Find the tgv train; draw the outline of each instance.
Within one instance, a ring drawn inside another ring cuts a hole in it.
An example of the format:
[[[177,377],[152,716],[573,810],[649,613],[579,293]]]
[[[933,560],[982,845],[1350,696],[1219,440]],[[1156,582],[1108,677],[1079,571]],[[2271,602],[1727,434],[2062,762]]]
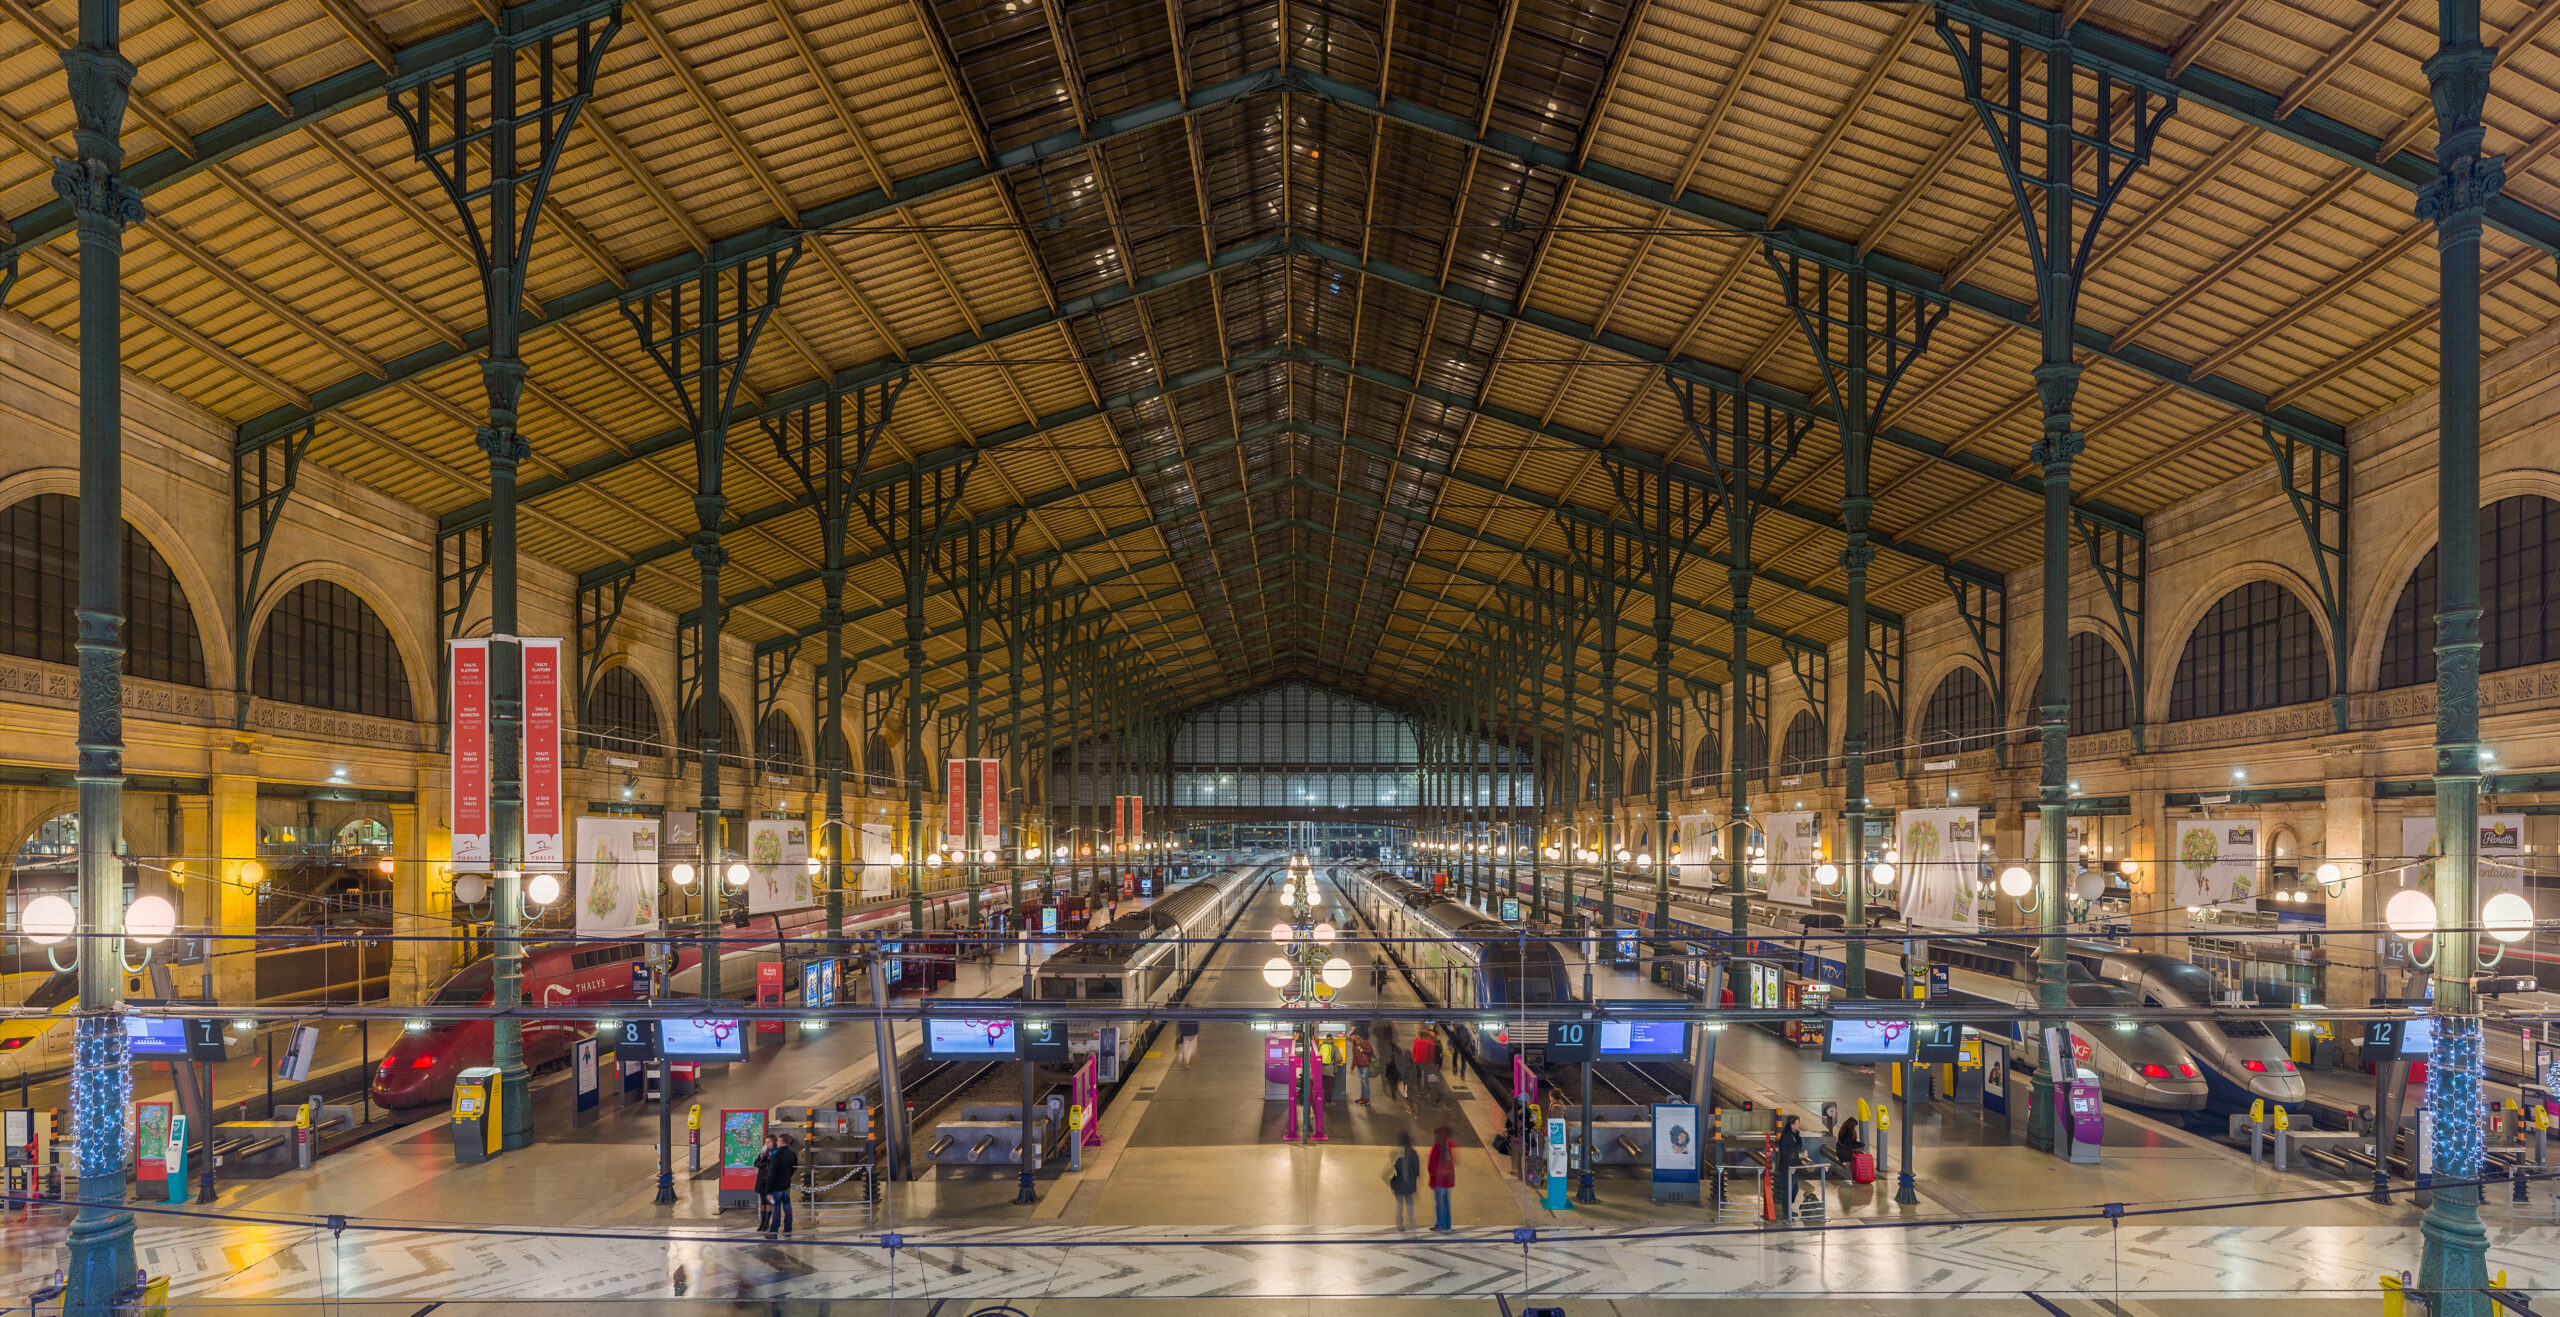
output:
[[[2284,1039],[2262,1022],[2251,1020],[2171,1021],[2160,1026],[2189,1049],[2205,1075],[2210,1106],[2240,1108],[2257,1099],[2298,1109],[2306,1098],[2306,1084],[2287,1052]],[[2074,942],[2067,951],[2073,964],[2087,968],[2102,980],[2122,986],[2140,1005],[2173,1008],[2211,1008],[2219,997],[2219,987],[2211,973],[2173,956]]]
[[[405,1032],[384,1056],[371,1082],[372,1101],[390,1111],[445,1106],[460,1069],[492,1064],[493,1021],[486,1019],[435,1022]],[[633,999],[631,965],[645,954],[640,942],[547,944],[528,947],[522,963],[521,1001],[526,1005],[595,1004],[600,1007]],[[752,997],[757,962],[779,959],[789,963],[823,954],[825,911],[815,908],[755,918],[746,928],[728,928],[719,964],[723,997]],[[526,1020],[521,1030],[526,1065],[537,1069],[565,1058],[575,1041],[592,1030],[590,1020]],[[485,958],[455,973],[428,996],[427,1004],[437,1006],[490,1006],[495,962]],[[910,907],[903,901],[845,913],[843,927],[849,935],[905,929]],[[698,993],[701,974],[699,942],[680,940],[669,990],[676,994]],[[928,897],[926,909],[946,921],[968,901],[966,891]],[[982,888],[981,901],[1002,903],[1005,886]],[[785,974],[786,984],[798,984],[796,966]]]
[[[1105,1001],[1144,1005],[1155,1003],[1200,970],[1215,951],[1216,940],[1252,900],[1264,865],[1240,865],[1187,885],[1055,951],[1037,970],[1035,980],[1039,1001]]]
[[[2209,1085],[2191,1052],[2158,1025],[2130,1024],[2099,1028],[2080,1026],[2070,1032],[2078,1066],[2095,1074],[2109,1100],[2159,1110],[2198,1110],[2206,1105]],[[1951,993],[1973,1002],[2032,1009],[2037,991],[2033,950],[1991,939],[1937,935],[1926,939],[1924,965],[1945,965]],[[1779,965],[1807,977],[1840,985],[1846,978],[1845,944],[1836,933],[1806,932],[1800,923],[1807,910],[1755,900],[1747,910],[1747,939],[1737,955]],[[1713,942],[1731,940],[1729,908],[1697,904],[1684,890],[1671,905],[1668,937]],[[1900,942],[1873,938],[1866,943],[1867,990],[1872,997],[1904,997],[1911,979]],[[2130,991],[2101,981],[2084,966],[2072,966],[2067,991],[2074,1007],[2138,1006]],[[2005,1039],[2013,1069],[2037,1069],[2039,1048],[2012,1022]],[[1596,895],[1586,882],[1576,881],[1575,899],[1585,910],[1596,906]],[[1621,910],[1632,904],[1620,893]],[[1996,1035],[1999,1025],[1978,1033]]]
[[[1391,940],[1380,950],[1405,965],[1427,1006],[1451,1011],[1450,1029],[1457,1042],[1481,1061],[1498,1066],[1508,1063],[1514,1046],[1543,1045],[1545,1024],[1499,1020],[1503,1008],[1570,1001],[1574,990],[1562,957],[1550,942],[1520,942],[1513,927],[1412,884],[1373,870],[1335,869],[1332,878],[1377,935]]]

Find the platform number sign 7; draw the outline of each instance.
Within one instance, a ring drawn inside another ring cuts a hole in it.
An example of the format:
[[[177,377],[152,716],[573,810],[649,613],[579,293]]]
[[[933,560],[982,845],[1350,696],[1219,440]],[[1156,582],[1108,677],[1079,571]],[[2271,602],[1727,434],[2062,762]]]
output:
[[[1546,1052],[1548,1063],[1584,1062],[1594,1059],[1596,1048],[1596,1034],[1593,1022],[1586,1020],[1559,1020],[1550,1024]]]

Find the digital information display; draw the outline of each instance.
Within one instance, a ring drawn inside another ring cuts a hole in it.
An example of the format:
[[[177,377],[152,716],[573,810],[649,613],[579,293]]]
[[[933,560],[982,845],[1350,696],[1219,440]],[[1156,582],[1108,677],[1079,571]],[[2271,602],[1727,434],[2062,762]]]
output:
[[[750,1040],[737,1019],[698,1019],[666,1019],[660,1021],[660,1053],[666,1059],[672,1061],[745,1061]]]
[[[926,1057],[933,1060],[982,1060],[1015,1058],[1014,1023],[1008,1020],[929,1019],[925,1023]]]
[[[1857,1063],[1864,1062],[1909,1061],[1913,1058],[1915,1033],[1910,1021],[1834,1019],[1827,1022],[1822,1051],[1822,1060]]]
[[[185,1057],[188,1053],[185,1020],[126,1015],[125,1022],[130,1054],[139,1057]]]
[[[1599,1023],[1599,1055],[1605,1058],[1682,1058],[1688,1053],[1687,1023],[1683,1021],[1604,1020]]]

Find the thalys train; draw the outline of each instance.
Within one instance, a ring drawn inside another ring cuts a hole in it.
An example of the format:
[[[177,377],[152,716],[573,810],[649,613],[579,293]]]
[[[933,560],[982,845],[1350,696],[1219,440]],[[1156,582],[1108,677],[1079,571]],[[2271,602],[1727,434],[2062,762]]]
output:
[[[372,1101],[392,1112],[446,1106],[460,1070],[492,1064],[493,1022],[487,1019],[433,1022],[404,1032],[380,1062],[371,1082]],[[522,962],[521,1000],[525,1005],[594,1004],[600,1007],[633,1000],[631,966],[645,954],[641,941],[555,943],[527,947]],[[743,998],[753,995],[757,962],[779,960],[789,965],[784,982],[798,984],[796,962],[825,954],[825,910],[813,908],[752,918],[746,926],[726,928],[719,969],[723,996]],[[527,1019],[520,1028],[526,1065],[538,1069],[566,1058],[575,1041],[592,1031],[592,1021]],[[429,994],[426,1004],[438,1006],[491,1006],[495,961],[485,958],[457,972]],[[842,926],[847,934],[894,932],[907,927],[910,905],[902,900],[846,912]],[[698,993],[701,976],[700,944],[675,928],[669,935],[680,938],[670,989],[676,994]],[[964,908],[969,895],[964,890],[927,898],[928,924]],[[998,884],[980,889],[985,908],[1001,909],[1008,887]]]

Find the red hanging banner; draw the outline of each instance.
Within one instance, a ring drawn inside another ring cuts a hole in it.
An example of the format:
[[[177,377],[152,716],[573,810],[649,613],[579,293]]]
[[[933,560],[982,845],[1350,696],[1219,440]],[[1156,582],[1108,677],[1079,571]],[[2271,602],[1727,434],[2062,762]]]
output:
[[[490,858],[488,731],[488,643],[485,639],[453,640],[450,651],[451,719],[448,738],[451,749],[451,802],[452,860],[457,869],[486,868]]]
[[[567,863],[562,781],[560,661],[563,643],[557,638],[520,640],[523,675],[523,736],[524,866],[530,869],[566,869]]]
[[[949,846],[964,847],[966,808],[967,760],[955,759],[946,760],[946,832]]]
[[[1001,846],[1001,812],[1002,796],[1000,760],[989,758],[980,760],[980,823],[978,849],[992,852]]]

